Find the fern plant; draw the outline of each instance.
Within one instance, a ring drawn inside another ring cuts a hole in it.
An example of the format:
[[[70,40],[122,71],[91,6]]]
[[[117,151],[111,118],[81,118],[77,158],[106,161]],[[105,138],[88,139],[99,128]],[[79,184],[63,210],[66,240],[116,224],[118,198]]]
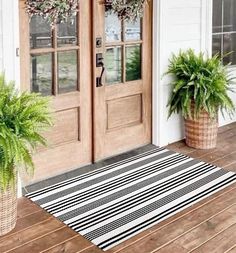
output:
[[[51,115],[49,109],[49,102],[48,98],[41,97],[39,94],[25,92],[20,94],[16,89],[13,82],[6,82],[4,75],[2,73],[0,76],[0,190],[2,191],[6,190],[9,186],[14,186],[15,182],[16,172],[18,168],[24,168],[29,173],[33,173],[34,165],[32,159],[32,152],[38,144],[46,145],[46,141],[41,132],[52,125]]]
[[[191,49],[184,52],[180,51],[178,55],[173,55],[168,68],[167,74],[172,74],[174,78],[172,85],[172,92],[168,103],[169,111],[169,116],[176,112],[181,112],[184,118],[198,118],[201,111],[205,110],[209,115],[213,119],[217,117],[219,109],[220,109],[223,115],[224,110],[231,115],[236,110],[233,102],[229,96],[228,91],[233,91],[230,85],[234,83],[227,66],[223,66],[221,58],[217,55],[210,58],[201,53],[197,54]],[[194,103],[194,111],[191,110],[191,104]]]

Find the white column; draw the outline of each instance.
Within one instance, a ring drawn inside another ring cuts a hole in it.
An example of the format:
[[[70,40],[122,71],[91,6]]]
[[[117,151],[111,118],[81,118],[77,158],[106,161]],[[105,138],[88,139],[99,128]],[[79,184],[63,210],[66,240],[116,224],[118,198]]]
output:
[[[1,0],[2,10],[2,49],[3,63],[2,70],[5,72],[7,80],[14,80],[19,89],[20,77],[20,64],[19,57],[16,56],[16,49],[19,48],[19,12],[18,1],[14,0]]]
[[[152,129],[153,135],[152,133],[153,138],[152,143],[158,146],[163,146],[161,133],[163,132],[161,121],[162,123],[162,115],[161,111],[163,100],[163,96],[161,86],[161,49],[163,46],[162,42],[163,42],[162,30],[163,24],[162,25],[163,5],[163,0],[159,0],[157,1],[153,1],[153,78],[152,82],[153,86],[152,91],[153,105],[152,110],[153,120]]]
[[[17,88],[20,88],[20,62],[19,58],[16,54],[16,49],[19,48],[19,12],[18,1],[14,0],[1,0],[0,5],[0,14],[1,12],[0,19],[0,71],[4,71],[6,76],[7,80],[14,80]],[[18,175],[18,197],[22,197],[22,185],[20,179]]]

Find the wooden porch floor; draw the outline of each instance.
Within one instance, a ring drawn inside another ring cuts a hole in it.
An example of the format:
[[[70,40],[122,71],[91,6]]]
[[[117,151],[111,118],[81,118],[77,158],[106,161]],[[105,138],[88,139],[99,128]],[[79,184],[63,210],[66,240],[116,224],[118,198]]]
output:
[[[198,253],[236,253],[236,183],[226,189],[191,207],[138,235],[107,252],[112,253],[185,253],[189,252]],[[17,253],[35,253],[39,252],[56,253],[64,252],[67,253],[98,253],[102,251],[85,239],[67,227],[65,225],[25,198],[20,198],[18,204],[18,220],[16,228],[9,234],[0,238],[0,253],[6,252]],[[185,146],[184,142],[180,142],[170,145],[168,148],[216,165],[229,170],[236,171],[236,123],[220,128],[218,144],[216,149],[208,151],[195,150]]]

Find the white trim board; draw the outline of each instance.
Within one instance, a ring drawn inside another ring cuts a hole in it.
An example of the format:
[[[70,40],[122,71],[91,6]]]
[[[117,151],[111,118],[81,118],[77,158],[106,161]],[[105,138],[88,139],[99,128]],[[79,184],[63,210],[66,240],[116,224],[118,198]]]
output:
[[[161,34],[162,28],[162,14],[161,10],[163,2],[162,0],[156,1],[154,0],[153,3],[153,63],[152,70],[153,68],[152,93],[152,122],[153,120],[152,129],[152,133],[153,141],[152,139],[153,144],[157,145],[157,146],[161,145],[161,122],[162,120],[161,115],[162,95],[160,90],[161,68],[161,59],[160,61],[161,56],[161,52],[162,38]]]
[[[19,88],[20,78],[20,62],[19,57],[16,56],[16,49],[19,48],[19,10],[18,1],[14,0],[2,0],[2,28],[3,34],[2,38],[3,52],[3,70],[5,73],[7,79],[9,80],[13,80],[15,81],[18,88]]]

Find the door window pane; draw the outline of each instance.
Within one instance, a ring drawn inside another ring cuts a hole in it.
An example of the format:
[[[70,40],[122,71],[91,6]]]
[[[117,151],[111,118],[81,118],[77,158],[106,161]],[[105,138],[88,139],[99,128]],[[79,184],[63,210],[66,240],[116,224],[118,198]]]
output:
[[[223,61],[225,64],[232,63],[230,64],[235,65],[236,63],[236,34],[232,34],[228,33],[223,35],[223,53],[224,57]],[[231,54],[228,54],[229,53]],[[227,54],[229,55],[226,55]]]
[[[222,32],[222,0],[213,0],[213,27],[212,31],[213,33],[217,33]]]
[[[34,92],[40,93],[45,96],[52,95],[52,54],[43,54],[41,55],[32,55],[31,58],[31,90]]]
[[[79,51],[80,47],[79,42],[79,12],[77,15],[69,18],[66,23],[58,23],[53,27],[44,19],[39,16],[33,16],[29,24],[30,36],[31,74],[31,90],[34,92],[38,92],[45,96],[52,95],[56,96],[56,95],[75,91],[79,89]]]
[[[223,63],[226,64],[230,63],[234,65],[236,64],[236,0],[213,0],[213,24],[212,47],[212,53],[214,56],[217,52],[223,59]]]
[[[223,59],[224,64],[230,63],[235,65],[236,63],[236,6],[236,0],[213,0],[213,26],[212,49],[212,53],[214,56],[217,52]]]
[[[142,77],[142,39],[142,33],[143,19],[140,19],[134,22],[124,20],[120,20],[116,14],[107,12],[106,14],[105,21],[106,48],[105,55],[106,79],[106,83],[109,84],[123,83],[131,81],[140,80]]]
[[[78,90],[78,78],[77,53],[79,53],[75,50],[72,51],[60,52],[58,54],[58,86],[59,92],[60,94]]]
[[[125,22],[125,39],[126,41],[141,40],[141,21],[140,19],[135,22]]]
[[[57,40],[58,46],[58,47],[62,47],[69,46],[77,45],[77,35],[78,37],[77,28],[77,17],[71,17],[66,23],[62,23],[58,24]]]
[[[105,28],[106,42],[110,42],[121,41],[121,22],[116,14],[112,13],[106,13],[105,20]]]
[[[47,21],[41,17],[39,16],[34,16],[31,18],[30,25],[30,45],[31,49],[40,48],[45,48],[52,47],[52,35],[51,28]]]
[[[214,55],[222,51],[222,35],[220,34],[218,35],[213,35],[212,44],[212,55]]]
[[[141,47],[140,45],[137,45],[133,46],[127,46],[126,49],[126,81],[132,81],[141,79]]]
[[[235,18],[236,12],[236,4],[235,0],[224,0],[223,3],[223,7],[224,11],[223,16],[223,32],[229,32],[236,31],[236,16]]]
[[[106,74],[106,83],[108,84],[121,83],[122,81],[122,52],[120,45],[115,47],[110,47],[106,48],[105,58]]]

